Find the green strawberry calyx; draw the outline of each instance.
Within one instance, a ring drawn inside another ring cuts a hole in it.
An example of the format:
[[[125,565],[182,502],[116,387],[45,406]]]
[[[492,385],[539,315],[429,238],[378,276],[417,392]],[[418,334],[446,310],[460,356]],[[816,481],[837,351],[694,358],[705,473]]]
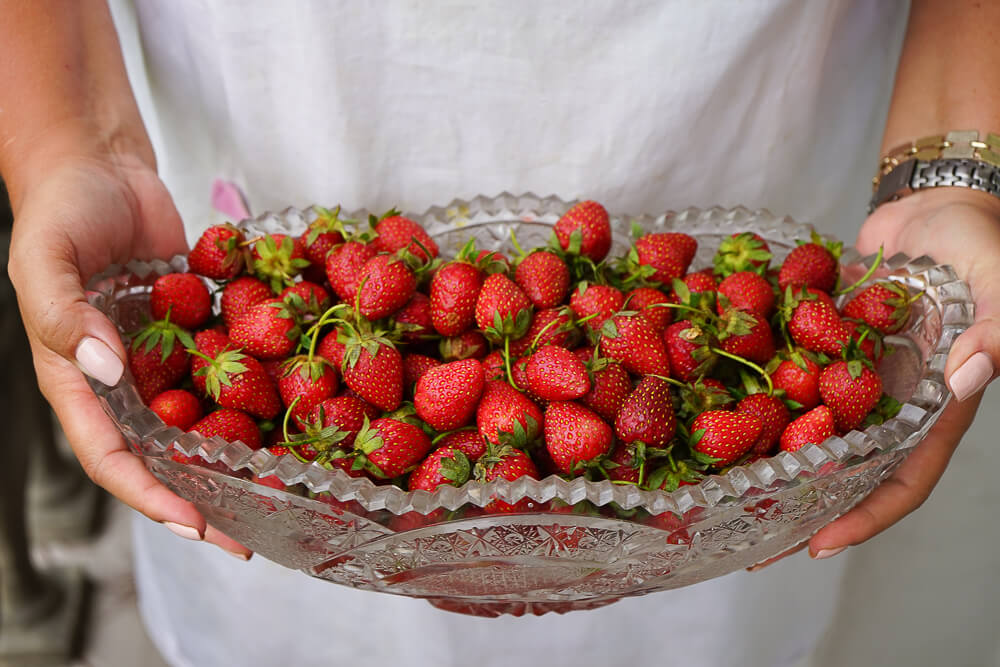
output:
[[[193,375],[205,377],[206,391],[214,400],[218,401],[223,386],[232,387],[233,376],[239,375],[248,371],[248,367],[241,362],[248,356],[237,350],[224,350],[213,358],[197,350],[192,346],[186,350],[191,354],[197,356],[207,361],[207,365],[195,371]]]
[[[195,349],[195,343],[189,332],[168,320],[170,315],[169,311],[164,319],[150,322],[134,336],[131,344],[133,349],[137,351],[142,347],[145,354],[150,354],[158,344],[161,352],[161,363],[165,363],[172,353],[178,340],[186,349]]]

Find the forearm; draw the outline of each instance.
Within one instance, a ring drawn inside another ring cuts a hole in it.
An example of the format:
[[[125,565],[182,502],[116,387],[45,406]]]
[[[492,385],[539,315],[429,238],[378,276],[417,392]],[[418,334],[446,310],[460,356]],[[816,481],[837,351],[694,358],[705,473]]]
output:
[[[0,0],[0,172],[7,181],[14,210],[18,210],[20,200],[34,180],[44,175],[46,165],[65,156],[105,155],[128,152],[153,166],[153,153],[128,81],[116,32],[105,0]]]
[[[911,11],[882,145],[883,153],[894,147],[922,137],[965,129],[1000,132],[1000,3],[968,0],[913,0]]]

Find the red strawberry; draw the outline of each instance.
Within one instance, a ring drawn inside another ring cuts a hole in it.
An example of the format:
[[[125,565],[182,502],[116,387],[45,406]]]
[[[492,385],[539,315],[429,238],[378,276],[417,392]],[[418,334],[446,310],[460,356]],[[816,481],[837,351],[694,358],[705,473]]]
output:
[[[781,290],[785,290],[789,286],[794,288],[805,287],[812,287],[827,292],[832,291],[836,285],[839,268],[838,261],[840,244],[833,244],[833,251],[815,234],[813,242],[799,245],[789,253],[782,265],[778,275],[778,283]]]
[[[414,397],[414,405],[418,416],[437,431],[450,431],[471,423],[485,386],[485,379],[481,364],[473,358],[444,364],[428,370],[417,382]]]
[[[697,250],[697,240],[687,234],[671,232],[664,233],[646,234],[635,241],[635,249],[637,256],[637,263],[639,267],[651,267],[650,279],[669,286],[674,278],[680,278],[686,274],[689,266]]]
[[[565,401],[579,398],[587,394],[591,388],[585,365],[570,350],[554,345],[548,345],[541,348],[530,357],[526,364],[526,375],[527,385],[531,392],[543,399],[550,401]]]
[[[787,398],[801,405],[803,410],[810,410],[820,404],[819,385],[820,367],[813,361],[804,355],[797,353],[787,360],[783,360],[771,374],[771,378],[775,389],[780,389],[784,391]]]
[[[443,336],[453,336],[461,334],[472,327],[476,322],[476,300],[483,282],[483,274],[478,267],[465,261],[456,260],[441,267],[433,276],[430,286],[431,316],[434,328]]]
[[[616,416],[632,389],[631,380],[627,372],[619,363],[604,359],[597,362],[592,366],[593,381],[590,391],[580,399],[581,403],[594,411],[609,423],[614,421]]]
[[[512,444],[523,446],[535,440],[541,432],[543,417],[542,412],[534,402],[502,380],[494,380],[486,383],[477,411],[477,426],[482,437],[491,443],[498,444],[502,441],[513,440]]]
[[[311,360],[305,355],[300,355],[285,362],[277,383],[279,394],[283,403],[291,412],[292,418],[299,422],[305,421],[317,404],[335,395],[339,385],[337,372],[324,358],[318,357]]]
[[[733,233],[729,238],[721,240],[713,261],[715,271],[718,275],[725,277],[731,274],[744,271],[753,271],[761,274],[767,267],[772,257],[767,243],[758,234],[750,232]]]
[[[527,368],[528,358],[524,357],[515,360],[511,364],[511,376],[514,386],[520,390],[533,402],[544,410],[548,402],[547,400],[539,396],[532,391],[528,381]]]
[[[254,306],[267,300],[274,298],[274,294],[268,285],[253,276],[241,276],[226,284],[223,289],[221,299],[221,313],[227,328],[231,329],[237,321],[241,318]]]
[[[495,350],[480,360],[484,372],[484,377],[486,381],[495,380],[501,380],[505,378],[506,373],[503,352],[499,350]]]
[[[234,323],[229,333],[229,337],[235,345],[242,347],[249,353],[257,358],[267,360],[287,357],[295,350],[301,332],[288,305],[279,299],[270,299],[251,307],[240,319]]]
[[[443,485],[461,486],[469,479],[472,467],[468,458],[462,451],[454,447],[442,446],[430,453],[411,474],[408,480],[408,487],[409,491],[420,490],[432,491]]]
[[[252,259],[251,272],[270,286],[273,292],[280,293],[284,287],[293,283],[297,275],[310,264],[305,257],[305,251],[301,240],[282,234],[268,234],[252,243],[251,250]]]
[[[229,409],[224,407],[209,414],[191,426],[190,431],[195,431],[207,438],[217,436],[229,442],[241,441],[252,449],[259,449],[261,445],[260,431],[254,419],[249,415],[237,409]]]
[[[408,353],[402,355],[404,382],[404,388],[411,389],[427,371],[443,364],[440,360],[425,355],[414,353]]]
[[[280,299],[291,306],[293,311],[304,320],[314,320],[323,314],[330,306],[332,302],[329,292],[319,284],[307,280],[303,280],[292,285],[285,287],[279,295]]]
[[[572,475],[578,474],[589,464],[599,460],[610,452],[613,442],[613,432],[610,426],[593,411],[575,402],[552,402],[544,413],[544,433],[547,450],[558,470],[563,474]]]
[[[198,398],[188,391],[181,389],[173,389],[162,392],[152,399],[149,404],[150,409],[159,416],[165,425],[176,427],[187,432],[202,416],[201,404]]]
[[[447,446],[455,448],[461,451],[467,456],[470,461],[477,461],[486,453],[487,445],[486,441],[479,433],[477,429],[462,429],[450,433],[441,438],[439,442],[439,446],[443,447]]]
[[[640,483],[640,461],[635,455],[635,449],[623,443],[619,443],[613,449],[605,461],[605,466],[610,480],[636,484]]]
[[[351,446],[364,424],[365,419],[375,419],[378,415],[378,409],[368,404],[361,399],[353,396],[337,396],[323,400],[312,409],[308,420],[310,424],[317,425],[321,428],[328,428],[333,427],[344,435],[336,441],[345,446]]]
[[[361,270],[365,263],[377,254],[377,248],[372,244],[368,244],[358,241],[348,241],[328,251],[326,258],[325,270],[331,287],[340,299],[349,304],[354,304],[358,289],[362,279]]]
[[[169,318],[174,323],[186,329],[195,329],[205,322],[211,315],[211,297],[207,288],[198,276],[191,273],[171,273],[158,278],[153,285],[150,296],[150,307],[153,318],[159,320]]]
[[[536,467],[530,456],[521,450],[509,446],[489,450],[478,462],[475,469],[476,479],[483,482],[488,482],[500,479],[515,481],[523,477],[538,479],[539,475]],[[499,499],[494,500],[484,507],[485,513],[519,513],[531,511],[537,503],[526,497],[512,504]]]
[[[133,340],[129,350],[129,367],[135,381],[140,398],[148,405],[154,397],[179,383],[188,374],[189,360],[185,347],[193,348],[196,344],[187,331],[166,320],[157,320],[146,326]]]
[[[670,363],[666,347],[662,335],[643,318],[636,315],[617,315],[610,319],[601,329],[600,350],[604,356],[619,361],[627,371],[636,375],[654,374],[664,376],[670,376]]]
[[[670,324],[673,318],[673,313],[671,308],[657,304],[672,303],[670,297],[660,290],[649,287],[641,287],[631,290],[626,297],[626,307],[630,310],[638,311],[641,316],[652,324],[657,330],[662,331]]]
[[[492,274],[485,279],[476,301],[475,310],[476,323],[487,336],[495,340],[500,340],[504,338],[515,339],[522,337],[530,326],[532,306],[530,300],[518,286],[503,274]]]
[[[655,376],[646,375],[629,395],[623,404],[615,419],[615,433],[619,440],[631,446],[639,441],[648,447],[661,448],[666,447],[675,434],[677,425],[673,407],[669,383]]]
[[[401,333],[401,338],[404,342],[417,343],[437,337],[433,325],[430,298],[421,292],[415,292],[407,304],[401,309],[395,313],[394,318],[397,328]]]
[[[678,388],[680,400],[678,412],[685,420],[689,420],[706,411],[720,409],[728,409],[728,405],[734,401],[725,384],[715,378],[700,377]]]
[[[909,320],[912,301],[905,285],[897,281],[881,281],[867,287],[848,302],[841,311],[843,316],[861,321],[884,335],[896,333],[903,329]]]
[[[575,324],[573,311],[566,307],[545,309],[536,312],[527,331],[524,336],[510,343],[510,353],[516,356],[521,356],[533,349],[538,349],[546,345],[557,345],[567,348],[573,347],[579,340],[580,334]]]
[[[766,455],[773,450],[791,419],[789,411],[780,398],[761,393],[747,395],[736,404],[736,411],[755,415],[761,419],[763,426],[760,437],[750,450],[753,455]]]
[[[361,430],[354,441],[355,454],[367,472],[378,479],[389,479],[397,477],[415,468],[432,448],[431,440],[419,426],[390,418],[381,418],[373,421]]]
[[[583,201],[572,206],[554,225],[554,232],[562,249],[571,255],[580,255],[588,258],[597,263],[605,258],[611,246],[611,229],[608,213],[602,205],[594,201]]]
[[[343,354],[342,373],[345,384],[366,401],[387,412],[395,410],[402,401],[403,385],[403,372],[402,359],[398,350],[385,338],[375,335],[370,336],[353,331],[349,331],[346,336],[345,346]]]
[[[703,413],[695,418],[691,426],[693,449],[702,454],[717,459],[712,465],[719,468],[731,465],[749,451],[759,439],[763,428],[763,423],[757,415],[723,410],[711,410]]]
[[[392,255],[380,254],[368,260],[361,269],[358,299],[358,308],[363,315],[370,320],[377,320],[391,315],[405,306],[411,299],[416,289],[416,276],[404,262]]]
[[[203,232],[187,258],[189,271],[216,280],[228,280],[239,274],[246,262],[246,254],[241,246],[244,240],[243,232],[229,223],[210,227]]]
[[[201,351],[195,353],[191,365],[193,380],[197,388],[215,400],[220,406],[241,410],[261,419],[270,419],[276,416],[281,408],[280,399],[274,386],[258,360],[239,351],[226,349],[213,356]]]
[[[842,348],[849,339],[848,332],[835,307],[828,297],[821,296],[810,290],[807,295],[793,300],[798,304],[794,306],[787,326],[789,334],[794,342],[807,350],[823,353],[832,356],[839,356]],[[788,303],[782,308],[787,311]]]
[[[793,452],[808,444],[820,444],[834,434],[834,422],[832,410],[825,405],[820,405],[791,422],[785,429],[780,438],[780,449],[784,451]]]
[[[436,243],[418,223],[399,214],[395,211],[390,211],[374,224],[374,229],[377,235],[373,242],[379,251],[392,254],[404,248],[411,253],[425,262],[438,256],[439,249]]]
[[[330,249],[343,242],[344,221],[339,220],[340,206],[333,209],[315,208],[317,216],[309,225],[305,233],[300,237],[305,256],[311,265],[324,269],[326,256]]]
[[[752,312],[734,308],[724,312],[721,319],[724,327],[724,333],[719,336],[722,347],[726,352],[760,364],[768,362],[775,355],[775,349],[772,331],[767,321],[760,315]]]
[[[819,389],[822,400],[832,411],[835,425],[840,433],[846,432],[859,426],[878,402],[882,394],[882,381],[880,376],[865,363],[857,360],[849,361],[838,360],[832,363],[822,371],[819,381]]]
[[[570,307],[576,315],[578,320],[586,320],[586,324],[592,331],[599,331],[605,322],[615,313],[623,308],[625,297],[621,291],[611,286],[581,283],[572,292],[570,298]]]
[[[438,349],[441,357],[445,362],[466,359],[483,359],[489,352],[489,344],[485,337],[477,330],[469,330],[457,336],[443,339],[439,342]]]
[[[848,319],[843,319],[843,323],[852,343],[863,356],[873,363],[880,362],[885,352],[885,346],[881,334],[866,324],[861,323]]]
[[[755,272],[743,271],[734,273],[725,278],[719,285],[718,291],[720,298],[718,305],[718,313],[722,313],[724,309],[722,295],[728,302],[730,307],[746,310],[759,314],[764,320],[769,319],[774,310],[775,304],[775,296],[773,288],[768,281]]]
[[[710,271],[697,271],[699,272],[687,273],[681,280],[691,293],[704,293],[717,291],[718,286],[714,277]]]
[[[515,269],[514,280],[537,309],[552,308],[563,303],[569,290],[570,282],[570,273],[566,262],[556,254],[543,250],[531,253],[522,259]]]
[[[669,358],[672,377],[687,382],[703,375],[708,372],[717,360],[716,355],[709,350],[713,342],[710,335],[702,328],[693,324],[690,320],[682,320],[669,326],[664,333],[663,337]]]
[[[328,360],[335,369],[342,370],[345,348],[345,344],[339,340],[340,331],[339,327],[332,330],[321,339],[316,349],[316,355]]]

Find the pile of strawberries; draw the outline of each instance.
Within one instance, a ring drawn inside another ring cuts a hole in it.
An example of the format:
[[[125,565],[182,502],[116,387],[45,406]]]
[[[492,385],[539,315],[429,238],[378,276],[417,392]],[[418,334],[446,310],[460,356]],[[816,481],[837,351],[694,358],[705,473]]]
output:
[[[712,267],[688,272],[699,242],[684,232],[633,233],[633,243],[624,257],[608,258],[612,235],[608,214],[598,202],[585,201],[570,208],[555,226],[548,246],[523,251],[515,239],[516,257],[476,248],[472,240],[448,261],[422,226],[393,210],[364,224],[340,218],[339,210],[322,210],[300,238],[271,234],[252,238],[228,223],[205,230],[188,257],[190,272],[164,275],[153,284],[150,300],[153,321],[132,336],[129,363],[139,394],[166,424],[258,448],[412,490],[520,477],[577,476],[670,491],[710,474],[890,418],[900,405],[884,394],[877,364],[886,351],[881,338],[905,328],[914,299],[901,284],[881,280],[861,290],[839,287],[839,246],[815,237],[792,250],[780,266],[773,266],[768,244],[753,232],[735,234],[719,243]],[[540,504],[494,500],[485,511],[526,511]],[[212,466],[203,459],[176,453],[177,461]],[[271,475],[255,481],[277,488],[285,486]],[[835,296],[858,292],[838,310]]]

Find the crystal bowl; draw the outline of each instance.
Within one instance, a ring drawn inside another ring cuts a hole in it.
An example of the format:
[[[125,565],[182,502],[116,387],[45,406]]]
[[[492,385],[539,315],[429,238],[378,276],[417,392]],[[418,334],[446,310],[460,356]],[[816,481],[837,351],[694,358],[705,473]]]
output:
[[[129,376],[112,388],[91,379],[91,386],[132,449],[167,487],[195,504],[211,525],[268,559],[317,578],[362,589],[423,598],[444,609],[481,615],[559,612],[597,607],[619,599],[684,586],[750,566],[795,546],[859,502],[899,465],[935,422],[950,397],[942,375],[950,345],[973,321],[971,293],[950,268],[928,259],[896,256],[883,260],[872,279],[890,277],[922,293],[906,330],[887,340],[896,350],[880,364],[886,392],[904,403],[898,415],[884,423],[732,469],[671,493],[642,490],[633,486],[554,477],[447,486],[435,492],[410,492],[261,450],[167,427],[141,402]],[[444,257],[456,252],[471,234],[480,248],[507,250],[512,230],[523,246],[544,244],[554,224],[571,203],[552,197],[503,195],[455,202],[414,216],[436,240]],[[700,240],[692,271],[709,265],[718,241],[734,232],[752,230],[766,239],[778,261],[814,228],[763,210],[694,208],[655,215],[612,215],[615,254],[628,247],[630,225],[635,222],[648,232],[683,231]],[[184,256],[169,261],[133,262],[124,267],[112,267],[90,281],[88,298],[125,332],[134,331],[148,313],[149,289],[158,275],[187,269]],[[317,213],[291,208],[239,223],[248,233],[277,232],[300,235]],[[841,258],[844,276],[862,276],[876,259],[846,248]],[[480,509],[496,497],[512,503],[527,497],[532,511],[518,514],[485,514]],[[249,481],[251,475],[273,475],[301,493],[278,490]],[[210,467],[177,463],[170,458],[171,448],[215,463]],[[366,219],[367,210],[349,213],[350,218]]]

